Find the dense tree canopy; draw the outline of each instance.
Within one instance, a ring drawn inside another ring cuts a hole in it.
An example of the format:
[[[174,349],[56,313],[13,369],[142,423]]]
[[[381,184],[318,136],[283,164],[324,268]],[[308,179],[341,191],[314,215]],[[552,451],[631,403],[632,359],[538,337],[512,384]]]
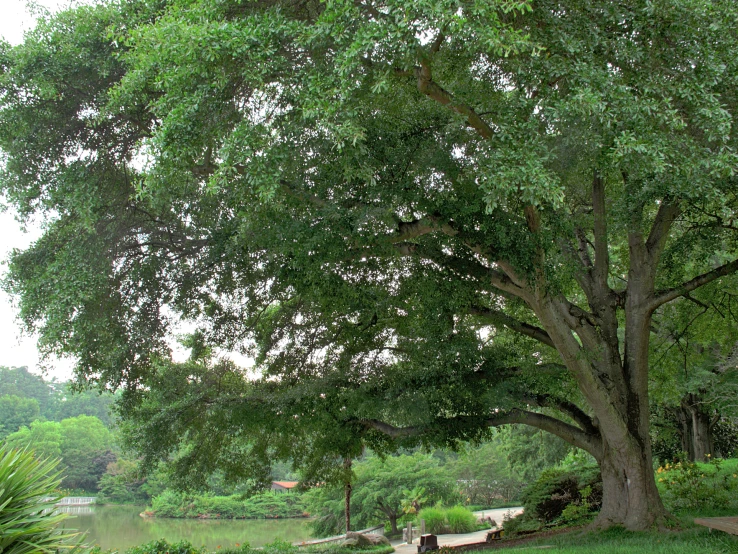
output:
[[[65,419],[60,422],[46,421],[36,421],[7,436],[5,440],[10,447],[19,449],[28,448],[34,451],[39,458],[59,458],[63,477],[62,484],[65,488],[95,491],[99,480],[106,470],[108,464],[116,461],[116,456],[112,451],[113,441],[110,431],[95,416],[80,416]]]
[[[656,420],[655,431],[663,451],[661,457],[672,457],[684,451],[691,460],[702,460],[715,455],[730,456],[736,448],[736,435],[734,421],[738,413],[735,400],[738,384],[738,368],[733,358],[738,340],[736,322],[733,313],[735,278],[723,282],[721,288],[707,287],[673,303],[658,314],[654,321],[654,338],[652,342],[651,386]],[[675,434],[676,440],[669,441],[669,433]]]
[[[40,415],[53,420],[56,409],[56,401],[54,383],[46,382],[40,376],[30,373],[26,367],[8,367],[0,366],[0,397],[13,396],[29,400],[35,400],[37,404]],[[15,432],[18,428],[10,430]]]
[[[0,396],[0,438],[3,438],[9,434],[19,430],[22,426],[27,426],[39,417],[39,406],[37,401],[32,398],[25,398],[13,395]]]
[[[184,436],[192,441],[180,460],[211,456],[236,473],[245,446],[270,441],[266,420],[278,434],[290,429],[336,430],[318,435],[322,451],[344,456],[381,437],[439,442],[478,437],[487,426],[521,422],[553,433],[596,457],[602,471],[605,492],[599,524],[644,528],[665,519],[653,478],[649,425],[649,344],[653,316],[669,303],[736,271],[736,113],[738,70],[735,2],[728,0],[517,2],[357,0],[320,1],[130,0],[66,12],[40,25],[21,46],[0,51],[0,147],[5,155],[2,189],[23,214],[42,212],[49,217],[44,236],[26,251],[13,254],[8,288],[19,297],[23,321],[40,333],[42,349],[76,356],[79,378],[127,389],[126,411],[151,414],[148,429],[161,432],[156,456],[168,456]],[[264,383],[246,384],[241,373],[225,364],[170,366],[166,338],[178,317],[196,322],[201,345],[248,351],[255,356]],[[143,386],[172,409],[159,417],[138,390]]]

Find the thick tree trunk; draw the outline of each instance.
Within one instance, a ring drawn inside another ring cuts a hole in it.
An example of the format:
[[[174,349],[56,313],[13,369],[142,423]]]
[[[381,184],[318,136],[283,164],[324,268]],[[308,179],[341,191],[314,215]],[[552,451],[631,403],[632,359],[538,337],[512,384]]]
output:
[[[692,394],[688,394],[682,399],[680,409],[680,421],[682,425],[682,446],[690,461],[704,461],[715,455],[711,416],[703,411],[699,402],[699,398]]]
[[[599,515],[594,523],[594,527],[603,528],[618,525],[631,530],[645,530],[655,526],[663,528],[667,515],[655,484],[651,456],[632,444],[605,445],[602,458],[599,462],[603,481],[603,504]]]
[[[682,452],[684,452],[689,460],[694,461],[695,459],[692,419],[690,412],[684,405],[684,400],[682,400],[682,405],[675,410],[679,424],[679,432]]]
[[[390,523],[391,528],[391,532],[393,535],[399,533],[399,531],[397,525],[397,517],[395,516],[388,516]]]
[[[651,320],[650,313],[646,308],[647,296],[638,287],[639,275],[631,275],[632,288],[626,301],[625,348],[621,359],[614,331],[610,328],[611,340],[604,340],[608,335],[591,331],[585,322],[573,321],[562,307],[563,300],[542,298],[538,306],[539,316],[567,366],[572,372],[595,417],[591,452],[599,463],[603,479],[603,506],[595,525],[601,528],[620,525],[630,530],[644,530],[664,526],[668,517],[656,487],[652,458],[649,430],[648,373],[648,344]],[[601,301],[603,315],[615,309]],[[578,335],[583,344],[575,340],[569,328]]]

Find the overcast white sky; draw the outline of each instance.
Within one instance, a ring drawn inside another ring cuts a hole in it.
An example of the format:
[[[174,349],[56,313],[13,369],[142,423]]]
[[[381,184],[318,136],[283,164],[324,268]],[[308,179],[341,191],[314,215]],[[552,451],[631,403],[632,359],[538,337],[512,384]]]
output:
[[[12,307],[10,298],[4,292],[0,292],[0,366],[28,366],[32,371],[40,373],[39,359],[35,338],[21,335],[16,319],[16,312]],[[0,0],[0,36],[12,44],[22,43],[24,31],[34,28],[34,16],[29,13],[25,0]],[[0,258],[3,262],[0,271],[4,276],[6,269],[5,261],[13,248],[25,248],[41,234],[38,226],[34,226],[25,234],[11,212],[0,213]],[[49,370],[49,375],[65,380],[71,376],[71,363],[61,360],[50,360],[45,364]],[[53,11],[73,5],[69,0],[36,0],[35,5]]]

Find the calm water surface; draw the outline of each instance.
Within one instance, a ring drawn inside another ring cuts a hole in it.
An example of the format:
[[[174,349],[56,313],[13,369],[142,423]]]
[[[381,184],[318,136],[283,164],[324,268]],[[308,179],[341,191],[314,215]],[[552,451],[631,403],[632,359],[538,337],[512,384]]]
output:
[[[150,518],[143,518],[138,515],[144,510],[144,506],[97,506],[91,507],[68,508],[63,510],[75,515],[67,520],[66,527],[88,532],[87,544],[100,546],[104,549],[117,549],[122,550],[154,540],[163,538],[170,542],[186,540],[197,546],[204,545],[214,550],[219,546],[230,547],[247,542],[252,546],[258,547],[278,539],[290,542],[297,542],[310,538],[307,519],[249,520],[205,520]]]

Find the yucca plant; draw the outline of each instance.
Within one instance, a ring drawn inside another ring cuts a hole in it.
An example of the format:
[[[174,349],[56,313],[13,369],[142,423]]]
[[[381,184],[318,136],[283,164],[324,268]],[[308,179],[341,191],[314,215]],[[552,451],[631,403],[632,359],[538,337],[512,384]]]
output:
[[[4,444],[0,444],[0,554],[17,554],[71,552],[80,550],[82,536],[78,533],[59,528],[59,524],[66,518],[66,514],[55,512],[55,503],[60,499],[56,490],[61,480],[59,472],[55,470],[59,460],[37,459],[32,451],[13,449]]]

